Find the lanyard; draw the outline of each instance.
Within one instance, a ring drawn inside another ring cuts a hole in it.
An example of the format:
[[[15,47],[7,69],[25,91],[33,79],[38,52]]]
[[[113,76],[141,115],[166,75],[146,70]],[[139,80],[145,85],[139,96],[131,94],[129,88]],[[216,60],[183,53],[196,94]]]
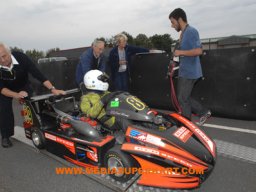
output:
[[[186,24],[185,29],[181,32],[179,40],[180,45],[183,37],[183,34],[186,30],[189,25],[190,24]]]

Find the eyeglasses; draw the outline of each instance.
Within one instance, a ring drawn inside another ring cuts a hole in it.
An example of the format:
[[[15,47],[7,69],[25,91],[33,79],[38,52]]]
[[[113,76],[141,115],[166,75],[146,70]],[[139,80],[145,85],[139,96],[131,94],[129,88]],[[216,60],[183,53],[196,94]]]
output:
[[[11,69],[13,70],[9,70],[2,68],[0,68],[0,79],[3,80],[15,80],[16,78],[16,74],[15,70]]]

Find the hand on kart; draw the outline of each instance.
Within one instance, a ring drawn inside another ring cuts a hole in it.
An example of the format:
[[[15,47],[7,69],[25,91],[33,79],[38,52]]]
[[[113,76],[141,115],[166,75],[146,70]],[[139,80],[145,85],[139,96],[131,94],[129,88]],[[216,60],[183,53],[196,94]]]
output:
[[[66,92],[62,90],[54,89],[53,88],[51,92],[55,95],[66,95]]]
[[[101,98],[101,102],[103,103],[103,105],[109,104],[107,103],[113,98],[116,93],[114,92],[110,93],[108,93]]]
[[[28,93],[25,91],[21,91],[19,92],[15,95],[16,100],[17,99],[19,99],[24,98],[28,96]]]

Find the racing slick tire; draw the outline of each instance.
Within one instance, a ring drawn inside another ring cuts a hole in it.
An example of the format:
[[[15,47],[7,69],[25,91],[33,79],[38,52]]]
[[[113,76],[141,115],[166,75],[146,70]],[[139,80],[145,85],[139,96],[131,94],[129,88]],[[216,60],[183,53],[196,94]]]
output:
[[[111,174],[109,174],[111,177],[117,181],[122,182],[126,182],[129,180],[134,176],[136,172],[131,170],[136,170],[131,168],[137,168],[138,166],[138,164],[136,160],[130,155],[122,151],[121,150],[121,145],[116,145],[108,151],[107,152],[104,157],[104,164],[107,169]],[[112,173],[113,170],[113,175]]]
[[[45,147],[45,139],[44,135],[41,130],[40,130],[36,128],[36,129],[33,130],[31,135],[32,141],[35,147],[39,149],[44,149]]]

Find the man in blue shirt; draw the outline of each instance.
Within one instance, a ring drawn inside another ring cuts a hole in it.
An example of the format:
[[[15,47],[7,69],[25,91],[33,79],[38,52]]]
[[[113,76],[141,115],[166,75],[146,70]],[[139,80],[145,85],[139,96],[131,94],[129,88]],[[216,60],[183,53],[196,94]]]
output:
[[[101,40],[97,39],[93,41],[92,47],[89,48],[81,55],[79,64],[77,65],[76,72],[76,81],[78,85],[82,82],[83,82],[83,78],[84,76],[88,71],[97,69],[103,72],[105,72],[106,68],[105,58],[103,54],[102,54],[104,50],[105,46],[105,42]]]
[[[179,72],[179,76],[177,88],[177,95],[182,111],[182,115],[190,120],[192,111],[200,116],[199,125],[203,125],[207,119],[211,116],[210,110],[205,109],[202,105],[191,97],[192,90],[195,84],[202,76],[202,72],[201,65],[199,57],[202,53],[202,48],[200,40],[198,31],[187,23],[187,19],[185,11],[180,8],[177,8],[170,13],[169,18],[171,22],[171,27],[175,29],[177,32],[181,32],[179,41],[180,45],[178,49],[174,51],[174,56],[179,57],[180,65]]]

